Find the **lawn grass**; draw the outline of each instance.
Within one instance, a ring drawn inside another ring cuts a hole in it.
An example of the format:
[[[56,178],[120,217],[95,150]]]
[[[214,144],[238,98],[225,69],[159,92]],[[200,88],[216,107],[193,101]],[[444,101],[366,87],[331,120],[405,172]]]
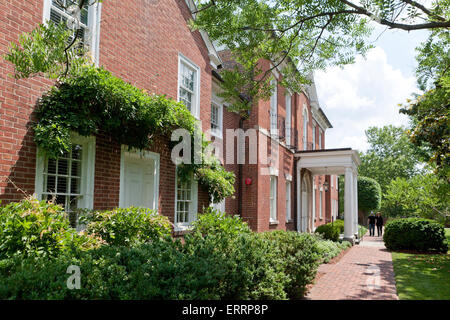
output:
[[[402,300],[450,300],[450,254],[416,254],[392,252],[392,257],[393,261],[398,297]],[[447,239],[450,235],[450,229],[446,229]]]
[[[450,245],[450,228],[445,228],[445,234],[448,242]]]

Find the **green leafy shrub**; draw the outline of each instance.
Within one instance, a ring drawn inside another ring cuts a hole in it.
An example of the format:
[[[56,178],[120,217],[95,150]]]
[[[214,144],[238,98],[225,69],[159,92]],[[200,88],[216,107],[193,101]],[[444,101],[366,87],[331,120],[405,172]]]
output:
[[[86,225],[86,231],[88,234],[100,236],[107,244],[115,246],[133,246],[171,235],[171,224],[167,217],[158,214],[156,211],[145,208],[135,207],[129,207],[127,208],[119,208],[109,211],[94,212],[90,214],[80,218],[80,221]]]
[[[435,221],[426,219],[416,218],[407,218],[405,219],[400,219],[390,220],[386,223],[385,230],[383,237],[386,247],[390,250],[414,250],[423,251],[436,250],[440,252],[446,253],[448,249],[448,245],[445,235],[445,230],[443,226]]]
[[[42,201],[33,198],[29,198],[15,203],[11,203],[0,208],[0,259],[11,257],[15,255],[30,256],[42,255],[43,256],[55,256],[66,250],[89,249],[101,245],[101,240],[91,236],[80,234],[70,227],[69,221],[63,210],[60,206]]]
[[[341,231],[340,232],[341,229],[339,225],[335,225],[330,223],[319,226],[319,227],[316,228],[315,232],[322,235],[325,239],[331,240],[334,241],[338,241]]]
[[[284,231],[270,231],[258,235],[263,238],[271,240],[278,246],[284,266],[284,272],[289,278],[285,286],[285,291],[290,299],[299,299],[303,297],[306,291],[306,286],[312,283],[316,275],[320,261],[321,254],[319,250],[317,239],[313,236],[308,234],[300,234],[296,232]]]
[[[318,242],[318,246],[321,257],[321,262],[326,263],[327,263],[332,259],[337,256],[344,250],[350,247],[351,247],[351,243],[347,241],[340,242],[336,242],[331,240],[321,239],[319,238]]]
[[[344,233],[344,220],[340,219],[337,219],[333,222],[334,226],[339,227],[340,232],[341,234]]]
[[[236,236],[240,234],[250,234],[251,230],[245,222],[243,222],[241,218],[237,216],[232,216],[227,214],[223,212],[218,212],[210,208],[206,208],[204,213],[199,215],[197,220],[192,224],[194,232],[199,232],[204,235],[208,235],[215,234]]]

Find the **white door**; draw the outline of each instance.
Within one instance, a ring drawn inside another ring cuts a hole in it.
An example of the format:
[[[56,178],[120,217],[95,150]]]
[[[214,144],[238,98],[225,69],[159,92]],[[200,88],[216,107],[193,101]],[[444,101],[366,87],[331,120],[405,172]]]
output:
[[[155,177],[156,173],[155,160],[146,158],[138,158],[125,156],[124,163],[124,171],[123,194],[124,198],[122,204],[123,207],[137,206],[138,207],[144,207],[152,209],[156,209],[156,203],[157,199],[155,197]]]
[[[217,203],[213,203],[212,202],[211,207],[218,212],[225,212],[225,200],[224,198],[221,202]]]

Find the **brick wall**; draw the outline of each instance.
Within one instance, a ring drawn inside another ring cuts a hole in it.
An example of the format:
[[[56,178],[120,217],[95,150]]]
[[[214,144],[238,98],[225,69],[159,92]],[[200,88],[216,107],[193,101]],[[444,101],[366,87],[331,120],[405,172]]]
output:
[[[34,194],[36,153],[36,148],[30,127],[35,120],[33,116],[34,106],[41,95],[53,83],[38,76],[31,79],[17,80],[10,76],[14,74],[14,68],[10,63],[0,58],[0,199],[5,203],[11,201],[17,201],[24,197],[23,193]],[[0,2],[0,56],[3,57],[7,52],[10,42],[16,42],[21,33],[31,31],[37,24],[42,22],[43,4],[42,0],[18,1],[6,0]]]
[[[100,64],[115,75],[136,86],[153,93],[164,94],[173,99],[177,99],[178,83],[178,58],[179,52],[200,68],[200,117],[204,130],[210,129],[211,69],[207,49],[199,32],[191,32],[186,23],[192,17],[184,0],[177,0],[150,2],[127,2],[115,0],[108,0],[103,3],[100,36]],[[30,126],[35,119],[33,115],[37,99],[49,88],[52,82],[40,77],[23,80],[16,80],[8,75],[14,72],[12,65],[0,58],[0,199],[5,202],[20,200],[24,195],[8,180],[11,179],[17,187],[30,194],[34,193],[36,154],[36,148]],[[96,163],[94,199],[94,209],[109,209],[117,206],[119,202],[120,174],[120,145],[107,135],[99,134],[96,140]],[[16,41],[21,33],[30,31],[43,21],[43,0],[31,0],[24,2],[7,0],[0,2],[0,55],[6,54],[10,41]],[[160,211],[173,220],[175,189],[175,166],[170,160],[170,151],[166,140],[162,138],[150,149],[161,154],[159,205]],[[199,189],[199,209],[208,205],[209,201],[207,193]]]

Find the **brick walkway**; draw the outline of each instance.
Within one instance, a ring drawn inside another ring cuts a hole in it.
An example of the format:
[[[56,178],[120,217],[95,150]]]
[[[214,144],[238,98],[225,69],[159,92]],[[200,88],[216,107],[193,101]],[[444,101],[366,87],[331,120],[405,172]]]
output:
[[[391,254],[385,248],[381,237],[371,237],[366,235],[361,243],[352,247],[336,264],[323,264],[319,268],[320,277],[309,293],[306,298],[314,300],[397,300],[398,298],[396,291],[394,274]]]

